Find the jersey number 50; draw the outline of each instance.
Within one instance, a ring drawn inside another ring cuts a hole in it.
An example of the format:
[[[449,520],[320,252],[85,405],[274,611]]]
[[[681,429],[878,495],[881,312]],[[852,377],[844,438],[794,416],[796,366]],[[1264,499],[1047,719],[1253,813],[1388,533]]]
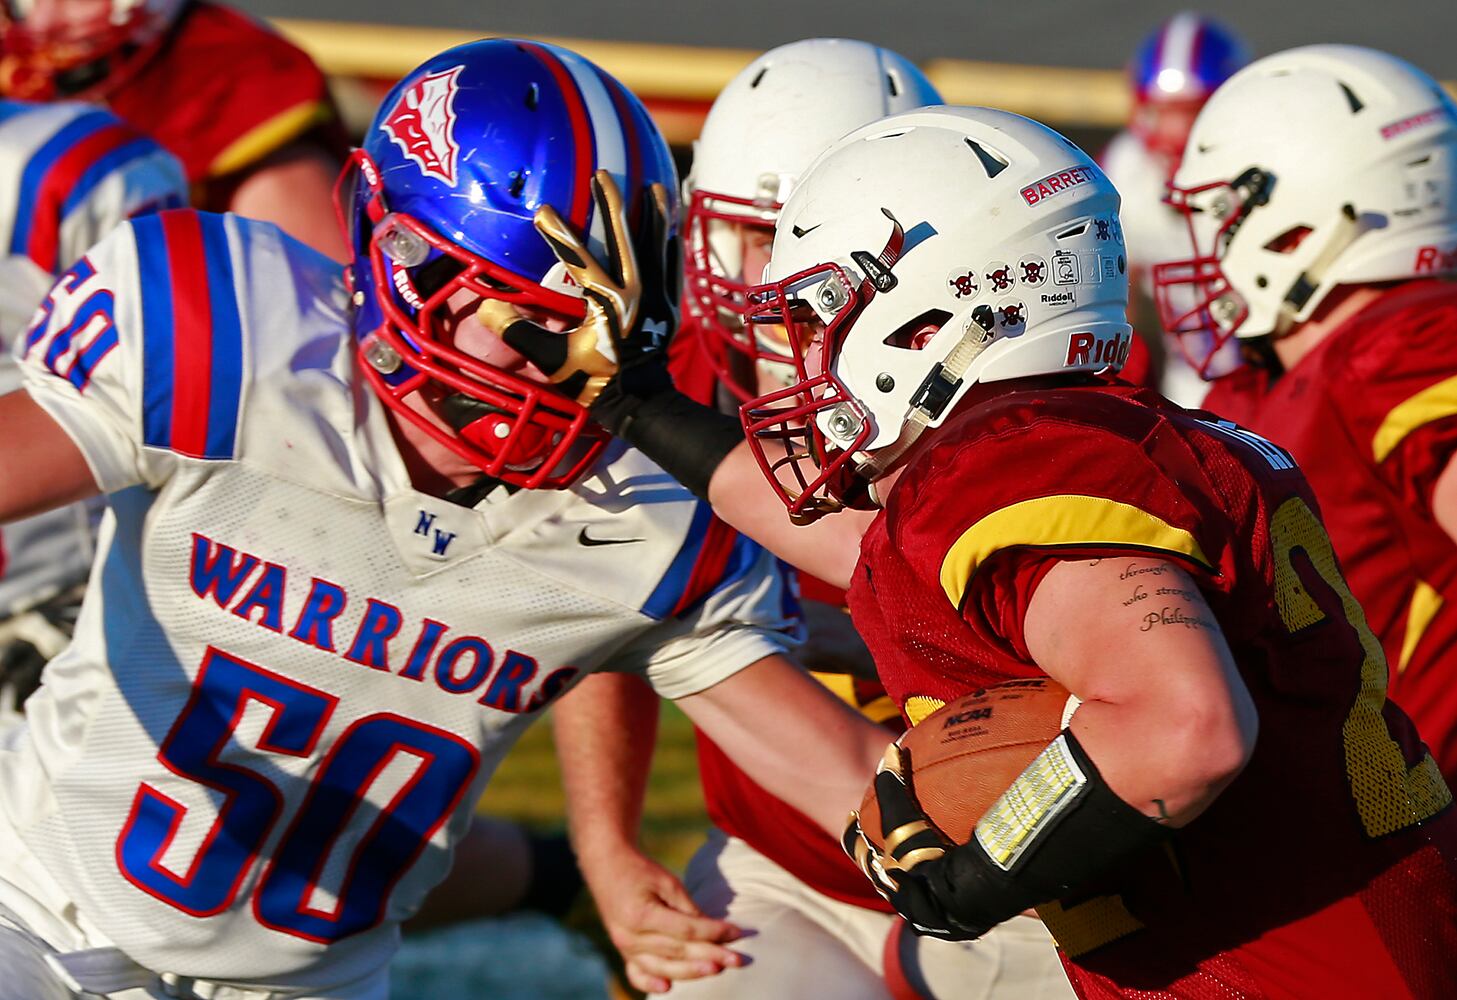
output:
[[[306,796],[276,846],[253,895],[254,915],[265,927],[324,944],[372,927],[382,919],[392,889],[454,809],[479,767],[476,749],[458,736],[391,713],[376,713],[352,723],[323,756]],[[338,701],[335,697],[209,647],[196,679],[191,697],[159,750],[158,759],[172,772],[214,790],[222,796],[217,815],[185,871],[177,872],[163,862],[188,808],[142,781],[115,848],[122,875],[138,888],[188,914],[206,918],[228,909],[282,814],[284,798],[269,774],[276,774],[268,755],[310,757]],[[250,701],[264,705],[270,716],[246,765],[220,759]],[[325,866],[346,831],[362,829],[332,903],[315,900]],[[416,758],[414,770],[383,807],[369,804],[364,798],[381,773],[400,755]]]

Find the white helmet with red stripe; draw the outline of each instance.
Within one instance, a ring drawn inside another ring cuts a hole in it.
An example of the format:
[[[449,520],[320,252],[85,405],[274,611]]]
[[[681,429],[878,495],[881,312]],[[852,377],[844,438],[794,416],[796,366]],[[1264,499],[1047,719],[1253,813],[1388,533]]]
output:
[[[745,330],[741,318],[745,286],[762,275],[743,273],[743,230],[761,229],[767,243],[780,207],[815,157],[834,141],[855,128],[893,113],[942,102],[936,90],[914,63],[894,52],[863,41],[820,37],[783,45],[764,53],[742,70],[716,98],[694,149],[693,166],[685,182],[686,228],[685,293],[696,333],[708,339],[706,355],[717,365],[728,386],[747,399],[752,383],[745,375],[753,366],[734,363],[743,358],[782,364],[789,351],[782,338],[762,331],[757,339]]]
[[[1278,336],[1310,317],[1336,285],[1398,280],[1457,269],[1457,107],[1434,78],[1401,59],[1372,49],[1343,45],[1317,45],[1293,49],[1256,61],[1221,87],[1201,111],[1171,186],[1170,201],[1186,218],[1194,252],[1189,258],[1156,266],[1154,276],[1164,327],[1180,334],[1196,368],[1230,337]]]
[[[752,446],[767,470],[786,464],[798,478],[797,489],[780,489],[793,514],[808,517],[863,500],[866,486],[889,470],[923,430],[944,423],[972,384],[1042,375],[1119,370],[1132,342],[1126,315],[1128,288],[1117,192],[1088,155],[1052,129],[1015,114],[990,109],[937,107],[896,115],[854,131],[817,160],[780,212],[766,283],[749,291],[753,319],[786,325],[798,375],[795,385],[745,404],[743,415]]]

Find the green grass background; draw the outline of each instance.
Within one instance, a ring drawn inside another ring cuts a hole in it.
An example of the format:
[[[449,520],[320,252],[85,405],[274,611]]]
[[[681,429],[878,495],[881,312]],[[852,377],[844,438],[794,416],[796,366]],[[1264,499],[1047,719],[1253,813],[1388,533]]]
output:
[[[692,724],[671,702],[663,702],[658,741],[645,804],[642,840],[646,852],[680,874],[690,856],[702,842],[708,823],[697,773],[695,743]],[[538,830],[563,830],[565,826],[565,801],[552,740],[550,712],[545,719],[529,729],[493,777],[480,804],[480,812],[516,820]]]

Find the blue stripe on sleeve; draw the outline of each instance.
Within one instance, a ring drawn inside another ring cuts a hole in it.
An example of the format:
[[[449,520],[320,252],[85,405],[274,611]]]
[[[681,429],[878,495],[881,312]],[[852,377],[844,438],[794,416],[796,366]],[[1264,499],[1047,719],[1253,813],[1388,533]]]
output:
[[[143,339],[143,439],[147,445],[170,448],[172,441],[172,417],[174,366],[174,324],[171,276],[165,234],[160,217],[153,215],[132,222],[137,248],[142,309]]]
[[[206,452],[204,458],[227,459],[234,457],[243,375],[243,336],[225,218],[220,215],[199,212],[211,309],[212,334],[211,369]]]
[[[698,501],[686,539],[666,572],[642,608],[644,614],[656,620],[664,620],[669,616],[686,590],[713,515],[708,504]]]
[[[103,180],[114,172],[157,151],[158,147],[152,140],[140,137],[108,152],[100,157],[84,171],[62,203],[61,214],[63,219],[85,200]]]
[[[73,145],[100,130],[115,124],[116,120],[111,114],[101,111],[92,111],[79,116],[61,128],[37,150],[23,170],[17,202],[17,215],[11,237],[10,251],[11,255],[24,255],[34,221],[34,212],[38,204],[38,194],[47,174],[56,163]]]

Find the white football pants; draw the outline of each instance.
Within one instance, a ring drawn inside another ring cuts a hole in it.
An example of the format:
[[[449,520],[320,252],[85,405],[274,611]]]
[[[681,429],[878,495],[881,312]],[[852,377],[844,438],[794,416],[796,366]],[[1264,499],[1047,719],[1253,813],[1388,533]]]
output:
[[[732,921],[749,935],[729,947],[749,957],[749,964],[710,977],[675,983],[667,997],[673,1000],[802,1000],[806,997],[832,997],[838,1000],[896,1000],[910,994],[888,987],[883,964],[888,938],[902,924],[898,917],[848,904],[820,894],[742,841],[713,828],[704,846],[691,858],[684,877],[688,891],[706,914]],[[1074,998],[1051,937],[1037,918],[1018,916],[974,942],[958,943],[898,932],[896,950],[906,984],[921,997],[952,1000],[1068,1000]]]

